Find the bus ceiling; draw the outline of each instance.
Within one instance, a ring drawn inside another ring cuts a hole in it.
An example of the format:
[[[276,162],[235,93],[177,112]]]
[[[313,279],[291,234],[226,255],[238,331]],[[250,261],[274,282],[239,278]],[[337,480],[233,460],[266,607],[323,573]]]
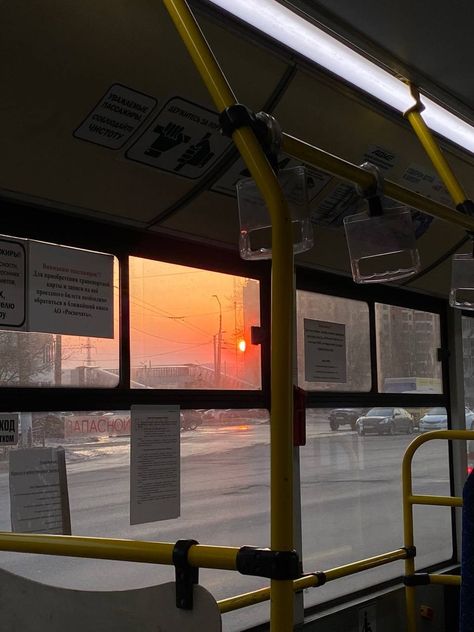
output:
[[[161,2],[116,2],[97,11],[96,3],[86,0],[80,3],[44,3],[27,7],[17,3],[1,3],[0,12],[3,29],[1,76],[4,114],[0,126],[4,159],[0,173],[0,197],[7,203],[12,200],[176,235],[237,250],[239,232],[235,185],[245,170],[230,140],[220,136],[216,110]],[[200,24],[239,101],[253,109],[273,113],[285,132],[357,165],[367,160],[378,165],[387,179],[450,207],[454,205],[409,125],[398,112],[262,32],[227,13],[215,2],[192,1]],[[395,5],[382,13],[367,0],[356,9],[350,2],[295,2],[283,4],[390,72],[411,79],[431,97],[466,121],[472,120],[472,95],[468,89],[470,37],[461,37],[468,28],[467,6],[447,15],[443,3],[437,1],[418,19],[399,21],[408,14]],[[297,257],[297,263],[348,274],[350,269],[341,218],[355,211],[358,203],[352,184],[316,168],[311,176],[311,210],[315,228],[315,248]],[[446,297],[449,285],[449,263],[442,256],[460,248],[469,249],[463,228],[417,213],[417,243],[424,269],[430,270],[409,286]],[[440,141],[447,159],[470,197],[474,196],[472,152],[444,139]],[[299,162],[284,153],[280,157],[281,167]],[[410,13],[423,10],[410,5]]]

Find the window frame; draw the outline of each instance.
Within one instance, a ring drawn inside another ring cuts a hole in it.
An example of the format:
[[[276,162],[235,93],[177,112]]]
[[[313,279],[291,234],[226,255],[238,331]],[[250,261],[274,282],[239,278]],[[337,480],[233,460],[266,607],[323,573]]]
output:
[[[270,408],[270,346],[268,333],[270,329],[270,262],[248,262],[241,259],[237,250],[220,248],[212,245],[204,246],[198,242],[137,228],[61,213],[54,210],[29,206],[4,200],[0,204],[5,220],[2,227],[2,234],[37,240],[112,254],[119,260],[119,381],[116,387],[106,388],[56,387],[1,387],[0,411],[5,412],[18,409],[19,402],[31,412],[71,410],[90,410],[103,409],[105,401],[109,410],[128,410],[132,404],[166,404],[179,402],[182,408]],[[130,299],[129,258],[134,256],[255,279],[260,282],[260,327],[267,333],[261,347],[261,388],[256,390],[131,389],[130,384]]]
[[[369,334],[371,369],[371,389],[367,392],[339,391],[312,391],[307,393],[307,408],[353,407],[358,408],[379,406],[396,407],[427,407],[444,406],[449,409],[449,380],[447,356],[448,343],[447,324],[447,312],[448,304],[446,300],[413,292],[400,288],[383,285],[357,285],[349,278],[330,273],[305,269],[297,269],[296,278],[296,289],[305,291],[365,302],[369,310]],[[443,393],[435,394],[382,393],[378,391],[375,304],[380,303],[433,313],[440,317],[441,373]]]

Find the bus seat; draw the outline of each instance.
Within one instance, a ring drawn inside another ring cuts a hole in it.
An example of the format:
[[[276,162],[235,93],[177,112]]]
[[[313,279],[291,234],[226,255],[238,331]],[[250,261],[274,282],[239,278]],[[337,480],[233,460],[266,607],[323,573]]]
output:
[[[194,610],[182,610],[175,607],[175,583],[171,582],[160,585],[130,590],[108,591],[87,591],[67,589],[43,584],[0,569],[0,630],[7,632],[36,632],[46,630],[50,632],[120,632],[189,632],[194,631],[221,632],[221,617],[216,601],[208,591],[199,585],[194,586]]]

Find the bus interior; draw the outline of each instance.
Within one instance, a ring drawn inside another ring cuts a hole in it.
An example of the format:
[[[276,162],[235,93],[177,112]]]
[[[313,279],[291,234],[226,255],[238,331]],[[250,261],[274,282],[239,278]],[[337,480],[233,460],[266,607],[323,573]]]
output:
[[[473,632],[473,551],[467,487],[474,464],[474,204],[474,98],[471,81],[473,7],[470,2],[387,2],[335,0],[153,0],[0,2],[1,149],[0,174],[0,483],[4,498],[0,515],[0,628],[2,632],[177,630],[364,632]]]

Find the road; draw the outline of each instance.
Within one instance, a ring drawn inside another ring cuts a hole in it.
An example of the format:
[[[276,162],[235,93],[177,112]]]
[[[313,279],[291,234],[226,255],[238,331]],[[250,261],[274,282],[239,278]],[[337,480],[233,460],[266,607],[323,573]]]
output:
[[[133,526],[129,526],[129,446],[126,439],[69,446],[67,452],[72,528],[75,535],[106,536],[151,540],[171,541],[191,537],[202,543],[238,546],[245,544],[269,546],[269,425],[262,423],[219,426],[202,426],[194,432],[182,432],[182,514],[179,519]],[[413,436],[360,436],[348,430],[330,431],[326,419],[320,415],[308,418],[307,445],[301,449],[301,489],[303,508],[303,544],[305,571],[322,570],[397,548],[402,546],[400,464],[403,451]],[[143,586],[173,579],[173,569],[151,565],[1,553],[2,567],[35,579],[62,586],[96,590]],[[416,511],[416,541],[420,557],[418,565],[448,558],[450,554],[450,517],[448,509],[423,507]],[[416,493],[448,494],[447,446],[440,442],[432,442],[420,450],[413,466]],[[307,592],[307,603],[314,603],[403,572],[401,564],[397,563]],[[265,580],[240,576],[236,573],[202,570],[200,580],[218,599],[266,585]],[[265,605],[227,616],[225,629],[229,631],[267,617]],[[10,530],[9,505],[4,502],[0,511],[0,530]],[[8,474],[0,472],[0,494],[8,499]]]

